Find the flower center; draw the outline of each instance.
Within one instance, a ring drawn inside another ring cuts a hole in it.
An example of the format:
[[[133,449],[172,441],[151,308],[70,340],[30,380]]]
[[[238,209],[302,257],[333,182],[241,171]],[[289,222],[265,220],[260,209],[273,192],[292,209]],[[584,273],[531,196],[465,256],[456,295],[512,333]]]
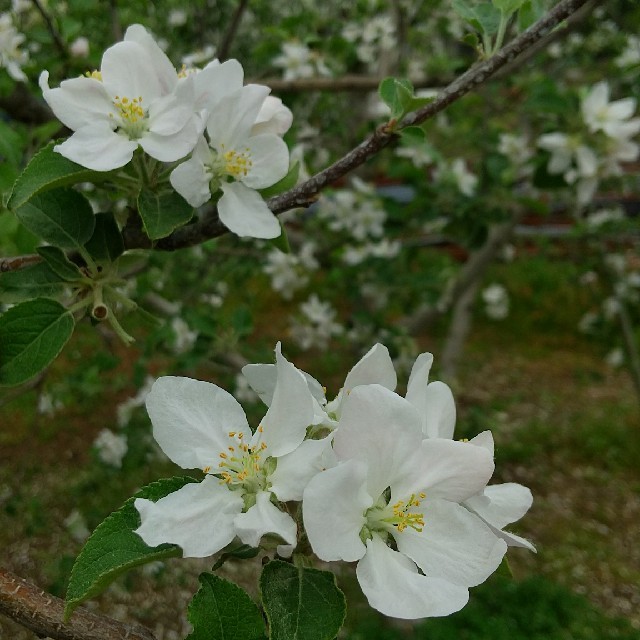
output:
[[[116,95],[112,103],[117,111],[118,127],[127,134],[130,139],[139,139],[147,129],[147,114],[142,105],[143,100],[142,96],[131,99],[125,96],[121,97]],[[108,115],[113,118],[115,116],[111,113]]]
[[[426,497],[425,493],[412,494],[407,500],[399,500],[393,504],[388,504],[388,490],[380,498],[377,503],[366,511],[365,516],[367,521],[361,532],[361,537],[370,538],[373,532],[385,534],[396,532],[401,533],[409,527],[418,532],[422,531],[425,523],[423,513],[414,510],[415,507],[419,507],[422,500]]]
[[[230,490],[241,490],[245,493],[255,493],[268,488],[267,476],[268,472],[267,457],[265,453],[267,446],[263,441],[253,446],[244,442],[244,433],[231,431],[228,435],[232,442],[227,449],[219,454],[218,471],[214,473],[220,477],[221,484],[227,484]],[[206,473],[211,473],[213,468],[209,466],[202,469]],[[261,425],[257,431],[262,432]]]
[[[208,167],[212,174],[211,186],[212,193],[218,189],[223,178],[230,177],[236,180],[241,180],[247,176],[253,165],[250,153],[250,149],[247,146],[242,152],[235,149],[226,149],[224,144],[221,144],[219,152],[212,150],[212,159]]]

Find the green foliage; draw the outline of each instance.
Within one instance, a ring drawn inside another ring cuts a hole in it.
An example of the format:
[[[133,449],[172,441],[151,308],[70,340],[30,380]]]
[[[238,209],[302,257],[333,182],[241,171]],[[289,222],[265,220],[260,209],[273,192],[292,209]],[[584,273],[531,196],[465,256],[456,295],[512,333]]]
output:
[[[452,8],[475,29],[482,34],[490,36],[497,32],[500,22],[501,15],[499,9],[495,6],[497,2],[474,2],[471,0],[452,0]]]
[[[140,193],[137,200],[138,210],[148,237],[152,240],[156,240],[168,236],[172,231],[188,222],[193,217],[193,208],[178,194],[174,191],[170,190],[158,192],[148,188],[143,188]]]
[[[264,199],[270,198],[286,191],[294,187],[298,181],[300,170],[300,162],[296,161],[290,167],[287,174],[281,180],[269,187],[259,190],[259,192]]]
[[[109,178],[109,173],[97,173],[68,160],[53,150],[56,143],[54,140],[36,154],[31,160],[16,182],[8,202],[8,208],[15,210],[21,207],[28,201],[41,192],[90,180],[96,182]]]
[[[420,98],[415,95],[414,88],[411,82],[407,79],[403,79],[388,77],[381,81],[378,91],[379,95],[382,100],[391,110],[391,118],[395,120],[399,120],[409,113],[414,111],[424,106],[433,100],[433,98]]]
[[[200,588],[189,604],[188,613],[189,622],[193,625],[193,631],[185,640],[259,640],[265,637],[265,627],[260,610],[244,590],[232,583],[215,575],[203,573],[199,576]]]
[[[63,284],[59,275],[53,271],[49,265],[43,262],[38,264],[34,264],[15,271],[0,273],[0,302],[12,304],[41,296],[48,297],[54,297],[60,295],[63,291]]]
[[[335,575],[331,572],[296,566],[276,559],[265,566],[260,579],[260,588],[263,604],[269,624],[269,640],[333,640],[343,624],[346,612],[346,605],[344,596],[336,584]]]
[[[144,498],[155,501],[179,489],[188,483],[196,481],[192,478],[186,477],[175,477],[154,482],[143,488],[125,503],[120,509],[113,513],[98,526],[87,541],[77,558],[72,571],[66,596],[65,619],[69,618],[76,607],[86,600],[99,594],[114,580],[123,573],[133,568],[152,561],[181,556],[182,552],[178,546],[170,544],[163,544],[153,548],[146,545],[134,531],[140,524],[140,516],[134,505],[135,498]]]
[[[95,221],[91,206],[85,197],[72,189],[62,188],[37,194],[15,209],[15,213],[25,227],[46,242],[64,249],[73,249],[80,250],[93,234]]]
[[[101,264],[112,263],[124,252],[124,242],[121,233],[112,213],[99,213],[95,215],[95,227],[91,238],[86,242],[85,247],[94,260]]]
[[[81,278],[82,274],[76,265],[70,261],[62,250],[54,246],[44,246],[38,248],[38,252],[48,265],[62,280],[70,282]]]
[[[0,343],[3,347],[0,351],[0,385],[18,385],[30,379],[49,365],[58,355],[72,334],[74,325],[73,316],[58,302],[45,298],[38,298],[16,305],[0,316]]]

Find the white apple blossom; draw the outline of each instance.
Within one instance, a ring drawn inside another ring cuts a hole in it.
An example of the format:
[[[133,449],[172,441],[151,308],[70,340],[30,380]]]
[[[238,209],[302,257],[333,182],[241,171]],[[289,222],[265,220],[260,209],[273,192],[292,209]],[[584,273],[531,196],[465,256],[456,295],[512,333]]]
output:
[[[263,536],[273,534],[283,541],[278,546],[279,555],[290,555],[296,544],[297,528],[293,518],[279,508],[278,501],[300,500],[308,480],[321,469],[321,459],[331,440],[305,440],[306,429],[312,423],[314,409],[305,377],[282,356],[279,343],[276,349],[276,380],[269,409],[255,432],[251,433],[241,406],[230,394],[213,384],[187,378],[163,377],[158,379],[147,399],[147,407],[153,426],[154,437],[162,449],[176,463],[186,469],[201,468],[206,475],[200,483],[191,483],[155,502],[138,498],[134,503],[141,516],[141,525],[136,531],[146,543],[152,546],[167,542],[181,545],[185,557],[205,557],[215,553],[238,537],[243,543],[258,547]]]
[[[174,169],[170,176],[171,185],[194,207],[200,206],[209,200],[213,194],[221,196],[217,204],[220,221],[237,235],[260,238],[273,238],[281,234],[280,224],[256,190],[273,185],[286,175],[289,165],[288,147],[278,135],[271,133],[252,134],[252,128],[261,109],[269,89],[258,85],[248,85],[218,101],[208,114],[207,129],[208,140],[201,136],[194,150],[192,157]]]
[[[25,40],[25,36],[17,31],[10,13],[0,13],[0,68],[6,68],[7,72],[12,79],[22,82],[28,80],[21,68],[28,62],[28,53],[20,48]]]
[[[356,574],[361,587],[371,606],[389,616],[410,619],[448,615],[462,608],[468,600],[468,588],[484,581],[500,564],[507,546],[480,517],[461,505],[463,501],[483,491],[493,471],[492,455],[483,447],[442,438],[424,438],[421,426],[423,417],[413,404],[384,387],[375,384],[354,388],[346,400],[334,439],[334,450],[339,464],[313,476],[303,493],[303,513],[305,529],[314,552],[321,560],[358,562]]]
[[[198,332],[191,329],[186,321],[177,315],[171,322],[171,327],[174,335],[174,339],[172,347],[175,354],[180,354],[185,353],[193,347],[198,337]]]
[[[84,36],[80,36],[71,43],[69,47],[69,51],[72,57],[81,58],[85,58],[89,55],[90,49],[90,44],[88,39]]]
[[[610,88],[605,80],[594,85],[585,96],[581,103],[582,117],[591,132],[603,131],[609,137],[621,139],[627,139],[637,134],[640,130],[640,118],[632,118],[636,107],[636,99],[631,97],[613,101],[609,101]]]
[[[317,269],[319,265],[314,256],[315,245],[309,242],[303,245],[298,254],[292,253],[285,253],[275,248],[267,254],[263,271],[271,278],[271,287],[286,299],[291,299],[295,291],[307,284],[309,277],[309,271]]]
[[[624,362],[624,351],[620,347],[616,347],[607,353],[605,357],[605,361],[607,365],[613,368],[619,368]]]
[[[630,34],[627,38],[626,46],[619,56],[614,59],[614,64],[620,68],[629,67],[640,64],[640,37]]]
[[[127,439],[125,435],[121,434],[116,434],[109,429],[104,428],[100,431],[93,444],[94,447],[100,460],[106,464],[119,468],[122,466],[122,461],[127,452],[128,448]]]
[[[461,158],[456,158],[450,163],[444,163],[439,166],[434,173],[434,178],[438,181],[452,181],[463,195],[471,198],[475,193],[478,182],[478,177],[468,169],[465,161]]]
[[[164,162],[171,162],[186,156],[193,148],[199,135],[199,121],[194,109],[195,93],[193,81],[188,77],[180,80],[174,67],[147,31],[141,25],[132,25],[127,30],[123,41],[115,44],[104,52],[100,70],[88,75],[63,81],[59,88],[51,89],[48,83],[49,73],[43,70],[39,82],[45,99],[57,117],[75,133],[61,144],[55,146],[54,150],[71,160],[96,171],[108,171],[124,166],[132,159],[134,151],[140,146],[151,157]]]
[[[331,72],[327,67],[321,55],[313,51],[303,43],[297,42],[286,42],[282,44],[280,55],[273,59],[273,65],[281,68],[284,72],[283,76],[284,80],[294,80],[300,78],[306,78],[313,77],[317,75],[326,76],[330,76]]]
[[[534,157],[534,152],[529,143],[527,136],[523,135],[517,135],[505,133],[501,133],[499,138],[498,151],[505,156],[517,167],[521,167],[529,162]]]
[[[505,288],[501,285],[497,283],[492,283],[482,290],[481,296],[484,303],[484,310],[486,315],[493,320],[501,320],[506,318],[509,313],[509,297]]]
[[[293,319],[290,328],[290,333],[295,342],[304,350],[312,348],[324,349],[332,338],[343,334],[343,327],[335,320],[336,312],[329,301],[321,301],[316,294],[312,294],[306,301],[300,304],[300,316]]]
[[[399,240],[390,240],[387,238],[383,238],[377,243],[372,242],[357,246],[350,246],[346,247],[342,255],[342,259],[345,264],[354,265],[359,264],[370,257],[389,259],[396,257],[401,249],[401,244]]]

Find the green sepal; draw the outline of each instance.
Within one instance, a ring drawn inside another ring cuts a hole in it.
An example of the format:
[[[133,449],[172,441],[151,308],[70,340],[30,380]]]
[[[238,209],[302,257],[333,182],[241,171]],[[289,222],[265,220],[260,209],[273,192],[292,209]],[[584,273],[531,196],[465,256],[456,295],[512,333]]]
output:
[[[108,172],[96,172],[81,166],[69,160],[53,150],[58,141],[52,141],[33,157],[16,181],[8,201],[8,208],[14,210],[20,207],[37,194],[44,191],[87,181],[95,182],[104,181],[112,175]]]
[[[281,180],[270,186],[258,191],[264,199],[267,199],[280,194],[294,187],[298,181],[300,170],[300,161],[295,161],[290,167],[286,175]]]
[[[151,548],[133,531],[140,526],[140,516],[134,504],[136,498],[146,498],[154,502],[196,480],[189,477],[174,477],[157,481],[142,488],[119,509],[106,518],[95,530],[88,539],[74,563],[67,591],[64,620],[67,621],[76,607],[86,600],[99,594],[122,573],[145,563],[183,555],[181,548],[173,544],[164,544]]]
[[[63,293],[64,286],[59,275],[52,270],[44,261],[17,270],[4,273],[0,273],[0,302],[12,304],[39,297],[54,297]]]
[[[87,199],[79,193],[71,189],[63,188],[48,191],[35,195],[28,202],[13,210],[20,221],[27,229],[46,242],[63,249],[80,249],[90,238],[94,231],[95,219],[91,206]]]
[[[157,240],[169,235],[176,229],[187,223],[193,217],[194,209],[179,194],[172,190],[156,191],[146,188],[141,190],[137,200],[138,212],[142,220],[145,231],[151,240]]]
[[[267,243],[271,246],[287,254],[291,253],[291,248],[286,229],[282,222],[278,221],[280,225],[281,229],[280,235],[274,238],[267,240]]]
[[[346,602],[343,592],[337,587],[335,575],[331,572],[298,566],[275,559],[264,567],[260,580],[260,589],[263,605],[269,625],[269,640],[333,640],[337,636],[346,616]]]
[[[193,630],[185,640],[260,640],[265,638],[265,625],[260,610],[245,591],[233,583],[215,575],[204,573],[199,576],[200,587],[189,604],[187,616],[189,621],[193,626]]]
[[[75,324],[72,314],[57,301],[46,298],[36,298],[16,305],[0,316],[0,385],[14,386],[25,382],[43,370],[57,357],[72,334]]]
[[[49,266],[62,280],[70,282],[81,279],[83,275],[78,266],[71,262],[63,251],[57,247],[53,246],[44,246],[37,249],[38,254],[42,257]]]
[[[95,261],[102,264],[114,262],[125,250],[123,238],[120,230],[112,213],[97,213],[95,216],[95,227],[92,236],[85,244],[85,248]]]
[[[230,559],[250,559],[256,557],[260,551],[260,548],[252,547],[246,544],[242,544],[226,551],[221,554],[218,559],[212,567],[212,571],[216,571],[223,566],[226,561]]]

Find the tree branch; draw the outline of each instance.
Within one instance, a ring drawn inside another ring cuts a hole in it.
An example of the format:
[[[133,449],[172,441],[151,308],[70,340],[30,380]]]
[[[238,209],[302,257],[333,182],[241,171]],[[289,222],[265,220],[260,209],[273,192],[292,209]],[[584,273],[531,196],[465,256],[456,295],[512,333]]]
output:
[[[69,56],[66,46],[58,30],[54,24],[49,14],[45,9],[40,0],[31,0],[41,15],[52,38],[54,43],[60,54],[63,60],[66,60]]]
[[[228,57],[231,46],[236,34],[245,10],[248,6],[249,0],[239,0],[239,2],[234,13],[228,29],[224,36],[222,43],[217,53],[217,58],[223,63]]]
[[[54,119],[53,114],[45,103],[34,96],[28,89],[24,83],[16,83],[12,92],[8,96],[0,95],[0,108],[13,120],[29,124],[42,124]]]
[[[78,608],[68,623],[63,623],[64,601],[41,590],[30,582],[4,569],[0,569],[0,612],[41,637],[48,637],[54,640],[156,640],[154,634],[148,629],[139,625],[132,625],[117,621],[109,617],[90,613],[84,608]]]
[[[544,37],[554,28],[591,0],[561,0],[551,11],[489,59],[475,65],[445,88],[433,101],[421,109],[406,116],[395,129],[418,125],[435,116],[451,104],[484,83],[500,69],[510,63]],[[317,199],[321,190],[361,165],[391,143],[398,135],[385,124],[377,129],[372,135],[331,165],[301,184],[278,196],[273,197],[266,202],[275,215],[297,207],[307,207]],[[195,245],[226,233],[227,229],[219,222],[216,211],[211,209],[196,223],[180,228],[156,244],[155,248],[168,251]],[[130,249],[148,247],[149,243],[136,235],[125,235],[125,246]],[[596,0],[594,6],[605,1]]]

